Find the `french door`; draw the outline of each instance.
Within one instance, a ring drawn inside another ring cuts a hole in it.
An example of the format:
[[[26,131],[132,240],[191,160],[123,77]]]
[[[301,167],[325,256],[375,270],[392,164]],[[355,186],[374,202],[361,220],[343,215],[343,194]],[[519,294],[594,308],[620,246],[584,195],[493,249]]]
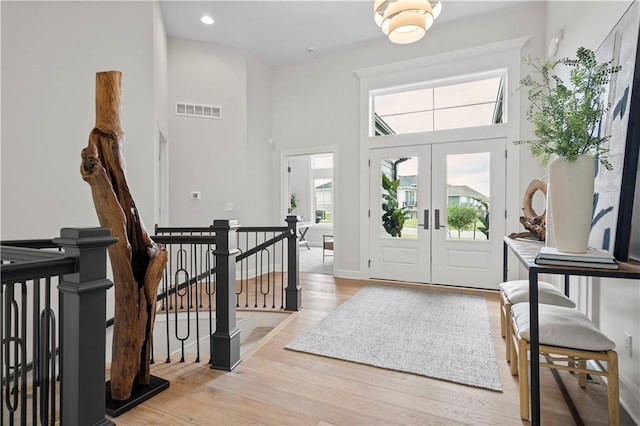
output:
[[[413,282],[432,283],[496,289],[499,285],[502,269],[502,238],[505,232],[505,139],[491,139],[462,142],[374,149],[370,150],[370,277]]]

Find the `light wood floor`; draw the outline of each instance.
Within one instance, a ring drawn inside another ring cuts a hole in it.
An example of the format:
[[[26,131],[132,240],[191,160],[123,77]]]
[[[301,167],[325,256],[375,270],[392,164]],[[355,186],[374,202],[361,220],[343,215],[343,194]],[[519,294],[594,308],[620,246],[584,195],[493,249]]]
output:
[[[511,376],[508,365],[504,359],[504,341],[500,336],[498,296],[493,292],[479,292],[486,295],[503,392],[490,391],[410,374],[396,372],[283,349],[286,344],[320,320],[366,285],[366,281],[337,279],[327,275],[301,274],[303,293],[303,309],[293,315],[276,329],[268,341],[259,343],[243,355],[243,362],[232,372],[212,371],[206,363],[185,362],[159,363],[152,366],[152,374],[168,379],[171,383],[169,389],[113,420],[119,425],[347,425],[390,425],[394,424],[427,425],[520,425],[518,399],[517,378]],[[565,381],[586,425],[607,425],[606,385],[594,383],[581,390],[574,378],[564,373]],[[547,425],[568,425],[575,424],[548,369],[542,369],[542,424]]]

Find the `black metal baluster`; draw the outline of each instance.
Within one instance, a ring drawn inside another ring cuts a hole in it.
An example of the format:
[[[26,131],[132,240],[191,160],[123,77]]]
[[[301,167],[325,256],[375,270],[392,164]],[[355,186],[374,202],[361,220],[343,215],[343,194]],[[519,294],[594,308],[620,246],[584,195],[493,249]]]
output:
[[[192,255],[193,260],[193,264],[194,276],[196,278],[194,282],[195,290],[195,316],[196,338],[196,362],[199,363],[200,361],[200,323],[199,308],[200,306],[198,298],[198,292],[200,287],[200,283],[198,278],[200,275],[198,271],[197,262],[200,256]],[[196,253],[197,249],[196,244],[192,244],[192,252]]]
[[[284,309],[284,279],[285,273],[284,275],[285,269],[285,244],[286,238],[285,240],[281,240],[280,244],[281,248],[281,257],[280,290],[280,294],[281,304],[280,309]]]
[[[173,256],[171,256],[171,250],[173,250],[173,244],[169,244],[167,250],[169,250],[169,264],[168,268],[165,268],[164,280],[165,282],[165,299],[166,305],[165,318],[166,340],[166,363],[171,363],[170,338],[170,327],[171,303],[171,295],[170,291],[171,287],[172,266],[173,260]]]
[[[41,331],[40,326],[40,285],[41,279],[33,279],[33,285],[34,289],[33,293],[32,310],[32,322],[33,326],[32,343],[32,399],[31,403],[32,411],[31,420],[33,424],[37,424],[38,417],[41,417],[41,423],[46,425],[46,421],[43,421],[46,412],[41,412],[39,416],[39,409],[38,404],[39,398],[39,394],[38,390],[42,383],[42,380],[38,355],[40,350]],[[49,279],[46,280],[47,284],[49,284]]]
[[[0,283],[0,387],[4,388],[4,384],[8,382],[9,378],[5,373],[5,368],[2,367],[5,366],[5,358],[4,354],[5,350],[5,317],[4,319],[5,311],[5,290],[4,292],[5,285]],[[0,400],[2,401],[3,412],[0,418],[0,426],[4,426],[4,412],[5,400],[1,395],[4,394],[3,389],[0,389]]]
[[[21,292],[21,300],[20,325],[21,332],[20,339],[20,362],[18,369],[20,372],[20,389],[21,421],[26,423],[27,415],[27,365],[27,323],[27,306],[28,302],[26,281],[20,284]]]
[[[209,335],[213,335],[213,312],[212,295],[216,289],[213,286],[214,281],[212,278],[211,272],[213,264],[212,258],[214,262],[215,260],[213,253],[212,246],[208,243],[207,248],[206,267],[209,272],[207,275],[206,288],[206,292],[208,299],[208,306],[209,328]],[[210,352],[209,364],[211,365],[212,357]]]

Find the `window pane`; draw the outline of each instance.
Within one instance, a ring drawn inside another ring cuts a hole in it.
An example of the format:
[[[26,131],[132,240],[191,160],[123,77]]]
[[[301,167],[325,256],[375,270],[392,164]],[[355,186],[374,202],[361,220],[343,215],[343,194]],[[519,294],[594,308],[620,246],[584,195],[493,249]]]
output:
[[[474,153],[470,154],[447,155],[447,238],[451,240],[466,240],[485,241],[489,239],[490,176],[490,153]]]
[[[314,187],[314,201],[315,219],[316,223],[332,223],[332,179],[329,178],[313,179]]]
[[[311,155],[311,169],[328,169],[333,168],[333,154],[330,153],[326,154]]]
[[[394,130],[395,134],[403,134],[428,131],[434,130],[433,125],[433,111],[429,111],[427,112],[410,113],[394,116],[390,116],[383,118],[385,123]]]
[[[433,87],[412,88],[381,95],[373,95],[374,114],[371,118],[375,135],[402,134],[478,126],[485,126],[503,122],[503,99],[502,76],[480,79],[479,80]]]
[[[478,105],[459,107],[434,111],[435,117],[434,119],[435,123],[434,130],[440,130],[458,128],[463,128],[477,126],[484,126],[493,124],[493,116],[495,104]]]
[[[499,76],[494,78],[464,83],[446,86],[438,87],[434,89],[434,101],[435,109],[439,109],[451,107],[490,102],[495,104],[497,97],[501,79]]]
[[[382,200],[380,214],[382,220],[380,234],[382,238],[417,238],[417,183],[418,157],[408,158],[386,158],[381,160],[382,177],[381,186],[381,196]]]
[[[433,109],[433,88],[413,90],[396,93],[375,96],[375,113],[382,117],[395,114],[408,112],[429,110]]]

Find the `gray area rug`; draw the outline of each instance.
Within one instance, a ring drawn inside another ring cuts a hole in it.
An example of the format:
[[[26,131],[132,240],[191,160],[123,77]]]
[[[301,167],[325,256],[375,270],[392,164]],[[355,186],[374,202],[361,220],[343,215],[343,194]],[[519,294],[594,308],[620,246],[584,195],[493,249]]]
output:
[[[300,272],[315,273],[330,275],[333,275],[333,256],[326,256],[323,263],[322,248],[311,246],[309,250],[303,246],[299,248],[299,268]],[[328,251],[327,254],[333,254],[332,252]]]
[[[428,289],[396,287],[371,285],[363,289],[309,330],[286,345],[288,349],[446,380],[471,386],[498,391],[502,390],[491,334],[485,297]]]

